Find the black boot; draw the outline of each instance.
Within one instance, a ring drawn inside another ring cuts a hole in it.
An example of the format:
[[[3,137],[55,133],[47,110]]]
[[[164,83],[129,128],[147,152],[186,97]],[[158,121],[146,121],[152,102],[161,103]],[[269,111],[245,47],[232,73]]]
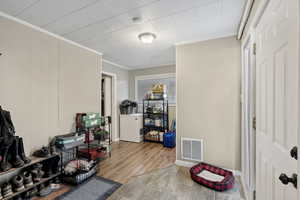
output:
[[[3,171],[7,171],[12,168],[12,166],[8,161],[8,155],[9,147],[5,148],[4,147],[2,154],[2,159],[0,165],[0,170]]]
[[[1,105],[0,108],[0,152],[2,159],[1,158],[0,169],[2,171],[6,171],[10,169],[12,167],[8,161],[8,158],[10,155],[9,151],[11,146],[13,143],[15,131],[11,118],[10,114],[8,111],[2,110]]]
[[[20,157],[19,154],[19,141],[18,137],[15,137],[11,148],[12,161],[12,165],[17,168],[20,167],[24,166],[25,163],[24,162]]]
[[[18,143],[19,145],[19,150],[18,148],[20,158],[24,161],[25,164],[27,164],[31,162],[31,160],[27,157],[26,156],[24,148],[23,139],[22,137],[18,137],[19,141]]]
[[[56,156],[46,161],[44,166],[43,169],[45,173],[45,177],[49,177],[59,172],[59,165],[60,157],[58,156]]]

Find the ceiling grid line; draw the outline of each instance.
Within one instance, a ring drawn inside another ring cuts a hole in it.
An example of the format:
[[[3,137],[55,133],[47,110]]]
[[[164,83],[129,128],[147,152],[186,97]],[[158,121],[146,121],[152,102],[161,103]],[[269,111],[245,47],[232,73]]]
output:
[[[43,0],[37,0],[35,1],[24,8],[19,11],[18,10],[14,16],[16,17],[20,16],[23,12],[32,7],[41,1]]]
[[[131,11],[141,8],[142,8],[157,2],[162,0],[157,0],[153,1],[147,4],[133,8],[113,16],[109,17],[105,19],[102,19],[86,25],[79,28],[66,33],[61,34],[64,35],[62,36],[68,35],[77,31],[88,27],[99,23],[102,23],[109,20],[128,13]]]
[[[104,1],[102,0],[96,0],[88,4],[86,4],[86,5],[72,11],[64,15],[59,17],[59,18],[52,20],[54,21],[48,22],[48,23],[41,26],[42,27],[46,27],[61,20],[61,19],[71,15],[82,10],[91,6],[99,2],[100,1]]]

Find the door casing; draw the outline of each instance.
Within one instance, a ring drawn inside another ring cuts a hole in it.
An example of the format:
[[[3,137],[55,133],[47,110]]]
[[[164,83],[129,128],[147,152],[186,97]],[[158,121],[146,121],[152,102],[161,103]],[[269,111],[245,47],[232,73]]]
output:
[[[242,56],[242,75],[241,73],[242,81],[241,101],[242,111],[242,131],[241,143],[242,151],[241,157],[242,165],[242,182],[245,193],[248,200],[254,200],[255,182],[255,135],[255,131],[253,127],[253,119],[255,116],[255,64],[254,45],[255,41],[254,32],[250,31],[243,41],[241,46]]]
[[[119,141],[119,137],[118,120],[118,112],[117,95],[117,75],[113,73],[102,71],[102,74],[112,77],[112,117],[111,115],[112,121],[112,140],[115,141]]]

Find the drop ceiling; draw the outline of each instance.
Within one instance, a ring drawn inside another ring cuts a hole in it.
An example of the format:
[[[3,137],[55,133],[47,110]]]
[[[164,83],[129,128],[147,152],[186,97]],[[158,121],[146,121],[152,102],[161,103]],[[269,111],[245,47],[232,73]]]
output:
[[[175,44],[192,41],[198,41],[227,36],[236,34],[238,26],[246,0],[20,0],[0,0],[0,11],[4,12],[15,17],[23,20],[95,50],[103,53],[105,59],[133,69],[146,68],[145,67],[166,65],[175,63]],[[157,39],[151,44],[143,44],[138,39],[138,35],[144,32],[151,32],[157,34]],[[142,20],[138,23],[133,23],[132,17],[140,17]]]

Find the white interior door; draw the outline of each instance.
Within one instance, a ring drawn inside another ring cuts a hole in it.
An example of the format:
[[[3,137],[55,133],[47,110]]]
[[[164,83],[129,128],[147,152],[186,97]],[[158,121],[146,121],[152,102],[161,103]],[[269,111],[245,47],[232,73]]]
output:
[[[284,184],[279,180],[281,174],[291,177],[298,172],[298,165],[296,160],[290,156],[290,151],[294,146],[298,146],[299,118],[299,0],[269,0],[259,21],[256,28],[257,55],[256,60],[257,99],[256,100],[257,128],[256,132],[257,136],[256,145],[256,177],[257,200],[299,200],[299,194],[292,183]]]

